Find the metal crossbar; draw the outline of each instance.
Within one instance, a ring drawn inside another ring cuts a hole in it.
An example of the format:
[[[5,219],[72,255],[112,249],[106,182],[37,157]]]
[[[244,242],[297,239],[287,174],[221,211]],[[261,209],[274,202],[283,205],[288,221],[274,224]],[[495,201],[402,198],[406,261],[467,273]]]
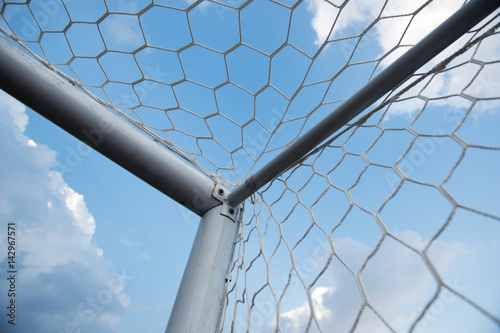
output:
[[[359,90],[324,119],[295,141],[287,148],[253,175],[248,178],[231,193],[228,199],[232,204],[238,204],[244,201],[259,189],[280,174],[295,164],[308,153],[383,96],[401,84],[420,68],[500,6],[499,1],[491,1],[473,0],[465,5],[422,40]]]

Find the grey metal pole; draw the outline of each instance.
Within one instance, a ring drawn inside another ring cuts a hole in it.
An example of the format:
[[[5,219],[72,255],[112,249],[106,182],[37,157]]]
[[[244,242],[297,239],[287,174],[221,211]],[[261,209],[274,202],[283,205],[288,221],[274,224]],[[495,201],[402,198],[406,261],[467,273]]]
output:
[[[177,156],[156,143],[128,123],[76,88],[60,76],[50,70],[0,36],[0,88],[19,100],[23,103],[132,173],[202,217],[185,271],[167,327],[166,332],[215,332],[221,312],[230,263],[232,259],[239,225],[240,207],[231,206],[226,203],[228,190],[224,188]]]
[[[215,185],[214,181],[179,157],[158,144],[124,120],[113,113],[33,58],[0,36],[0,88],[46,118],[155,188],[172,198],[200,216],[210,209],[221,203],[211,195]]]
[[[406,80],[417,70],[485,18],[500,6],[500,0],[472,0],[465,5],[407,52],[364,86],[324,119],[300,137],[291,145],[236,188],[228,197],[228,202],[232,204],[239,204],[308,153],[377,100]]]
[[[228,269],[233,256],[234,247],[239,225],[239,218],[232,219],[224,215],[225,204],[211,209],[202,216],[201,220],[175,301],[165,332],[170,333],[185,333],[189,332],[202,333],[212,333],[216,331],[222,309],[224,289],[228,279]]]

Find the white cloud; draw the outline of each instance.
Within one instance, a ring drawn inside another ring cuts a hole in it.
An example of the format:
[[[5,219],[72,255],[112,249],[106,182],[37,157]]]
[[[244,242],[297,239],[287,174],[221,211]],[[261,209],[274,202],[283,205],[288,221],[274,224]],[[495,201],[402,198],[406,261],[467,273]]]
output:
[[[14,125],[17,127],[18,131],[14,131],[14,135],[15,134],[23,133],[28,123],[28,117],[25,113],[25,107],[14,99],[8,95],[3,92],[0,92],[0,104],[3,108],[3,112],[9,115]]]
[[[456,0],[435,0],[425,7],[416,15],[414,17],[403,38],[403,44],[408,44],[412,45],[418,43],[421,39],[427,35],[446,19],[459,9],[462,5],[464,1]],[[388,32],[389,29],[385,29],[384,33]]]
[[[82,195],[77,193],[71,188],[65,184],[60,173],[52,171],[48,173],[50,178],[51,176],[53,182],[51,185],[55,188],[59,188],[60,193],[65,197],[66,208],[67,207],[71,213],[73,217],[73,224],[77,226],[82,232],[90,237],[94,234],[95,230],[95,221],[93,217],[89,212],[85,204],[84,199]]]
[[[303,323],[308,321],[310,314],[309,304],[305,302],[305,304],[299,307],[284,313],[281,315],[282,319],[285,323],[284,329],[288,332],[292,332],[301,331]],[[334,288],[324,287],[318,287],[314,289],[311,295],[311,300],[313,305],[315,317],[320,321],[327,319],[331,316],[331,309],[326,308],[324,303],[327,297],[331,297],[334,291]]]
[[[16,268],[18,272],[17,288],[20,292],[16,300],[21,306],[16,328],[24,332],[36,331],[42,333],[66,331],[66,327],[74,325],[83,331],[104,332],[114,332],[114,326],[123,316],[130,302],[123,290],[130,278],[122,274],[113,274],[111,264],[103,256],[103,251],[93,239],[96,223],[92,215],[88,210],[83,196],[72,189],[58,172],[50,171],[55,162],[56,154],[44,144],[37,144],[23,133],[29,120],[24,107],[0,90],[0,151],[2,155],[0,166],[0,220],[3,226],[10,221],[15,221],[17,242]],[[0,254],[0,264],[5,268],[7,255],[3,250]],[[1,320],[0,331],[8,331],[6,320]],[[0,282],[0,290],[5,291],[7,281],[3,277]],[[1,236],[0,248],[6,249],[6,240]],[[89,299],[97,303],[96,309],[87,303]],[[0,298],[0,305],[4,307],[7,297]]]
[[[317,45],[321,45],[328,37],[334,21],[337,16],[339,10],[330,4],[324,1],[320,0],[309,0],[308,6],[308,10],[314,13],[314,16],[311,23],[314,30],[315,30],[317,37],[314,43]]]
[[[317,45],[322,44],[325,40],[359,35],[366,28],[367,24],[373,21],[378,15],[383,5],[383,2],[370,0],[352,0],[346,3],[346,5],[340,9],[334,6],[326,0],[308,0],[308,10],[313,13],[313,17],[311,24],[317,36],[315,42]],[[340,7],[341,3],[335,4]]]
[[[341,10],[337,17],[338,10],[323,0],[309,0],[309,10],[314,13],[312,24],[319,40],[324,40],[319,36],[327,36],[336,18],[337,18],[330,39],[358,36],[377,18],[382,18],[373,28],[376,32],[377,42],[382,48],[383,55],[395,47],[402,40],[403,45],[413,45],[419,41],[459,8],[463,2],[456,0],[435,0],[414,16],[410,24],[410,17],[406,15],[413,13],[424,4],[425,0],[413,1],[389,1],[384,8],[384,1],[362,0],[351,0]],[[370,46],[369,42],[365,41],[364,46]]]
[[[346,31],[351,37],[362,33],[367,26],[366,23],[373,22],[379,14],[383,6],[383,2],[370,0],[352,0],[354,1],[349,1],[341,11],[330,38],[345,37]]]
[[[381,50],[377,57],[385,56],[380,65],[379,69],[386,68],[409,49],[401,45],[414,45],[455,12],[462,6],[463,1],[457,0],[435,0],[425,7],[414,16],[408,16],[424,4],[425,0],[413,1],[389,1],[386,6],[382,9],[383,1],[361,0],[354,0],[349,2],[340,12],[329,40],[360,35],[379,15],[381,19],[371,29],[374,33],[366,35],[358,46],[356,52],[361,53],[371,52],[378,46]],[[480,69],[478,65],[469,64],[440,74],[432,79],[431,83],[422,94],[427,97],[441,97],[461,94]],[[311,23],[317,35],[316,43],[322,43],[328,35],[337,15],[329,14],[324,9],[334,10],[332,6],[325,1],[317,0],[309,0],[309,9],[315,14]],[[500,89],[496,78],[486,75],[494,71],[482,71],[473,84],[465,92],[480,97],[500,97]],[[490,61],[496,59],[500,50],[500,43],[494,43],[499,38],[494,36],[483,41],[474,59]],[[411,115],[420,108],[421,103],[415,99],[407,103],[395,104],[390,110],[385,120],[397,115]],[[429,70],[465,44],[470,37],[460,39],[425,65],[419,72],[424,72]],[[457,107],[463,107],[467,101],[454,98],[447,98],[440,100],[442,106]],[[496,108],[500,105],[499,101],[494,101],[487,103],[481,103],[479,112]],[[472,53],[467,53],[460,61],[465,61],[471,58]],[[412,94],[420,92],[413,89]]]
[[[397,21],[393,19],[383,20],[386,24],[377,24],[377,41],[382,47],[383,54],[388,52],[397,45],[399,37],[406,28],[401,43],[403,45],[412,45],[416,44],[461,7],[463,2],[456,0],[435,0],[414,16],[409,27],[404,20]],[[464,93],[476,97],[500,97],[500,90],[495,83],[495,79],[491,77],[486,77],[487,70],[479,72],[481,68],[478,64],[468,63],[434,76],[430,82],[421,93],[424,97],[433,98],[440,98]],[[431,69],[443,60],[449,57],[469,40],[470,36],[463,36],[421,68],[418,72],[422,73]],[[488,41],[492,38],[487,38],[479,47],[474,59],[492,59],[500,50],[500,45]],[[470,102],[465,99],[453,98],[438,99],[437,103],[447,107],[462,108],[470,106]],[[411,114],[420,108],[420,104],[414,99],[415,104],[406,103],[405,107],[401,109],[402,104],[396,105],[390,111],[391,115],[404,114]],[[407,48],[398,48],[382,61],[382,68],[386,67],[409,49]],[[486,103],[482,103],[476,108],[475,113],[496,108],[500,104],[497,100]],[[454,65],[462,64],[474,56],[471,51],[453,60]],[[488,96],[481,95],[484,91],[488,91]],[[405,2],[406,6],[411,6],[411,2]],[[413,90],[414,94],[421,91]],[[472,81],[472,86],[467,88]],[[448,68],[453,67],[449,64]]]

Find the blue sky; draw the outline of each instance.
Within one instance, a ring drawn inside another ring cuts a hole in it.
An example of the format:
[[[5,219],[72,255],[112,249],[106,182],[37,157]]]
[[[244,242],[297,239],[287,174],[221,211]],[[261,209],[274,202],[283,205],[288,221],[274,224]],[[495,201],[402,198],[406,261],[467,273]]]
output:
[[[500,143],[498,139],[500,88],[499,66],[500,35],[495,34],[453,61],[447,70],[416,85],[397,102],[374,114],[362,127],[350,129],[298,168],[291,169],[257,194],[258,203],[247,202],[242,238],[234,256],[243,267],[232,272],[238,288],[230,293],[225,329],[233,322],[238,333],[250,324],[254,332],[273,332],[276,327],[276,300],[280,300],[280,329],[285,332],[303,332],[310,318],[309,300],[316,310],[310,331],[349,331],[362,308],[356,332],[387,332],[384,322],[400,333],[408,330],[427,303],[436,298],[414,332],[467,331],[500,332],[500,290],[496,280],[500,250],[499,191]],[[33,52],[152,133],[174,145],[209,172],[218,174],[227,184],[236,184],[280,152],[283,147],[318,121],[424,35],[462,5],[462,1],[436,0],[413,18],[412,14],[424,1],[405,2],[357,0],[338,10],[343,1],[306,0],[294,8],[295,1],[257,0],[238,11],[243,1],[202,2],[185,14],[193,0],[159,1],[145,12],[148,1],[66,1],[37,1],[24,6],[13,1],[3,7],[0,27],[18,38]],[[2,154],[0,181],[0,247],[6,249],[5,236],[7,222],[15,220],[18,233],[18,324],[13,328],[1,319],[1,331],[80,332],[160,332],[164,331],[198,224],[199,218],[0,91],[0,147]],[[470,33],[418,71],[424,73],[474,36]],[[445,288],[437,289],[443,283],[496,318],[496,322]],[[381,12],[383,18],[361,38],[357,37]],[[4,309],[6,280],[2,274],[0,303]],[[427,266],[431,262],[442,282],[437,281]],[[2,273],[7,261],[5,250],[0,252]],[[428,263],[417,253],[426,250]],[[401,184],[395,165],[406,180]],[[467,96],[481,98],[475,105]],[[70,17],[74,22],[63,34]]]

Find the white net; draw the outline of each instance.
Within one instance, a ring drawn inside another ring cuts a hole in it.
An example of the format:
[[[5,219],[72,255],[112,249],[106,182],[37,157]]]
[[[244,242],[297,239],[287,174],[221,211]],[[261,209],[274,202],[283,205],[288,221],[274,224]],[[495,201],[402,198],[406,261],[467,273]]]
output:
[[[247,202],[220,327],[220,332],[385,332],[500,331],[500,288],[498,282],[500,245],[499,175],[500,163],[499,118],[500,94],[500,40],[498,11],[472,30],[334,136],[258,192]],[[0,28],[44,63],[170,149],[187,158],[203,172],[232,187],[256,171],[465,3],[458,0],[413,1],[234,0],[206,1],[70,1],[2,1]]]

